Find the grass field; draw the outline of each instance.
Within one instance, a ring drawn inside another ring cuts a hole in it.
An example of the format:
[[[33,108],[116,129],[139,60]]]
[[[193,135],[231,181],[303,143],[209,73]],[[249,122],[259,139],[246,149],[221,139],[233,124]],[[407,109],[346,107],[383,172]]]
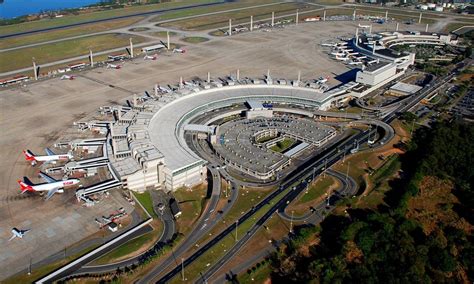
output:
[[[115,29],[122,27],[128,26],[144,18],[142,17],[135,17],[131,18],[116,20],[92,24],[84,25],[80,27],[75,27],[62,30],[53,31],[34,34],[3,39],[0,42],[0,49],[3,49],[21,46],[35,43],[39,43],[63,38],[81,35],[110,30]]]
[[[193,37],[186,37],[182,38],[182,41],[189,43],[200,43],[205,42],[210,40],[208,38],[195,36]]]
[[[277,142],[275,146],[270,147],[271,150],[277,152],[281,153],[288,149],[297,142],[293,139],[289,138],[286,138],[281,141]]]
[[[0,62],[3,62],[0,66],[0,72],[4,72],[14,70],[31,66],[32,62],[32,57],[35,57],[37,64],[41,64],[82,55],[87,55],[90,47],[95,52],[121,47],[126,47],[129,43],[129,36],[121,34],[103,34],[105,35],[100,35],[65,41],[20,49],[0,53]],[[146,41],[143,37],[132,36],[134,43],[136,44]]]
[[[94,261],[94,265],[98,265],[112,263],[121,259],[124,259],[124,257],[130,255],[146,245],[151,246],[157,234],[153,231],[146,234],[133,239],[125,243],[108,253],[98,259]]]
[[[474,24],[474,22],[469,23],[467,22],[453,22],[455,23],[450,23],[445,27],[443,31],[446,32],[450,32],[457,29],[462,27],[465,26],[473,26]]]
[[[258,5],[269,3],[275,3],[275,0],[262,0],[257,3],[254,1],[242,1],[231,3],[227,3],[220,5],[208,7],[203,7],[172,12],[160,15],[155,17],[150,20],[152,22],[167,20],[184,17],[195,16],[202,14],[216,12],[225,11],[231,9],[243,8]]]
[[[306,203],[314,200],[324,195],[327,191],[329,187],[335,183],[335,181],[333,177],[327,176],[326,177],[320,176],[322,177],[318,178],[316,182],[309,187],[308,192],[309,193],[303,193],[302,197],[298,200],[298,203]]]
[[[233,25],[250,21],[250,16],[253,15],[255,22],[262,19],[271,17],[271,13],[274,12],[276,17],[296,12],[297,8],[301,12],[316,9],[317,7],[299,3],[284,3],[282,4],[262,7],[251,9],[247,9],[239,11],[230,12],[213,15],[198,17],[192,19],[175,21],[162,24],[162,26],[171,26],[186,30],[203,30],[221,27],[227,25],[229,19],[232,19]]]
[[[133,193],[134,195],[141,204],[145,209],[148,213],[150,215],[155,219],[159,217],[155,214],[153,207],[153,204],[150,193],[147,191],[143,192],[145,193]]]
[[[206,192],[205,184],[191,189],[184,188],[176,190],[173,194],[178,202],[182,213],[177,219],[178,228],[179,232],[185,234],[190,231],[194,222],[195,222],[202,212],[205,200]]]
[[[115,9],[111,10],[94,12],[62,17],[63,18],[46,19],[13,25],[4,26],[0,26],[0,34],[9,34],[53,27],[84,22],[93,20],[106,19],[112,17],[114,17],[135,14],[135,13],[146,12],[155,10],[175,7],[186,6],[194,4],[215,2],[211,0],[185,0],[187,1],[169,2],[157,4],[132,6],[120,9]]]

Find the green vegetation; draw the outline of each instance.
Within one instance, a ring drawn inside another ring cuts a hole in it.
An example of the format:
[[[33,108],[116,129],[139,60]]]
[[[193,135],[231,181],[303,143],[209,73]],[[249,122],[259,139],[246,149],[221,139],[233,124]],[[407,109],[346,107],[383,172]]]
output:
[[[284,139],[276,143],[277,144],[269,148],[272,150],[272,151],[281,153],[285,151],[295,144],[296,142],[296,140],[289,138],[284,138]]]
[[[278,283],[282,281],[299,283],[311,281],[329,283],[356,282],[364,283],[397,282],[405,283],[432,282],[465,282],[474,277],[474,246],[472,240],[472,228],[474,201],[474,169],[471,164],[474,157],[474,126],[458,122],[438,122],[430,128],[419,128],[408,146],[408,150],[400,159],[404,175],[390,183],[391,189],[385,195],[384,204],[380,204],[378,210],[347,209],[348,216],[330,215],[321,224],[321,231],[316,233],[320,241],[303,253],[299,249],[313,233],[304,236],[299,233],[300,243],[290,241],[285,250],[279,251],[272,256],[272,282]],[[380,169],[381,176],[390,171],[398,159],[393,159]]]
[[[256,139],[256,142],[259,143],[264,143],[276,138],[276,136],[267,136],[265,137],[261,137],[260,139]]]
[[[77,15],[70,15],[59,18],[45,19],[21,23],[17,24],[0,26],[0,34],[7,34],[30,31],[35,30],[60,26],[90,21],[93,20],[105,19],[118,16],[130,15],[137,13],[151,11],[155,10],[189,5],[193,4],[213,2],[212,0],[187,0],[180,2],[170,2],[148,5],[135,5],[130,7],[94,12],[85,13]]]
[[[153,208],[153,204],[151,196],[149,191],[146,191],[142,193],[132,193],[140,203],[145,209],[148,213],[148,214],[154,218],[158,218]]]
[[[102,256],[93,262],[96,265],[98,265],[111,263],[133,253],[138,250],[151,241],[154,237],[155,232],[150,232],[146,234],[133,239],[126,242],[110,252]]]
[[[330,186],[334,184],[334,179],[328,176],[326,177],[322,177],[317,179],[316,182],[311,185],[308,190],[308,193],[302,192],[303,196],[299,199],[299,203],[304,203],[312,201],[322,196],[326,193]]]
[[[0,49],[3,49],[21,46],[30,44],[46,42],[52,40],[63,39],[63,38],[89,34],[97,32],[105,31],[127,26],[132,24],[144,18],[142,17],[132,17],[132,18],[113,20],[105,22],[91,24],[59,30],[39,33],[28,35],[9,38],[3,39],[0,42]]]
[[[176,190],[173,194],[176,199],[178,203],[182,213],[177,220],[179,233],[186,234],[190,230],[195,221],[201,214],[207,200],[206,198],[206,188],[203,186],[199,186],[191,189],[183,188]]]
[[[167,36],[167,32],[165,31],[158,31],[160,32],[155,32],[151,33],[152,35],[160,37],[165,37]],[[176,36],[177,34],[176,32],[170,31],[169,34],[171,36]]]
[[[383,182],[384,182],[389,178],[394,175],[396,171],[400,168],[400,162],[398,158],[398,155],[393,155],[386,159],[386,160],[383,166],[376,170],[374,174],[372,175],[372,179],[375,185],[375,188],[379,188]]]
[[[189,43],[195,43],[195,44],[204,42],[209,41],[209,39],[204,37],[192,36],[194,37],[186,37],[182,38],[182,41]]]
[[[246,273],[242,273],[242,274],[238,276],[238,281],[237,283],[245,284],[246,283],[264,283],[266,279],[268,279],[271,269],[267,259],[265,259],[257,263],[246,271]]]
[[[58,60],[70,58],[81,55],[87,55],[90,47],[94,52],[127,46],[129,41],[129,35],[119,34],[104,34],[59,42],[32,47],[24,48],[0,53],[0,62],[3,62],[0,66],[0,72],[5,72],[31,66],[32,58],[33,56],[35,58],[37,63],[41,65],[45,63],[53,62]],[[132,36],[135,44],[146,41],[143,37]]]
[[[257,3],[250,1],[246,1],[232,2],[210,7],[204,7],[189,9],[166,13],[153,18],[149,21],[154,22],[168,20],[185,17],[196,16],[207,13],[217,12],[224,11],[231,9],[243,8],[248,7],[254,6],[259,4],[271,3],[275,1],[269,0],[264,0]]]
[[[315,10],[317,7],[299,3],[284,3],[280,4],[236,11],[217,14],[193,18],[193,19],[180,20],[164,23],[160,26],[170,26],[188,30],[203,30],[217,28],[228,25],[228,20],[232,18],[232,24],[235,25],[247,22],[249,21],[251,15],[253,15],[255,23],[260,20],[270,18],[273,11],[276,17],[290,14],[296,12],[297,8],[301,13],[308,10]]]

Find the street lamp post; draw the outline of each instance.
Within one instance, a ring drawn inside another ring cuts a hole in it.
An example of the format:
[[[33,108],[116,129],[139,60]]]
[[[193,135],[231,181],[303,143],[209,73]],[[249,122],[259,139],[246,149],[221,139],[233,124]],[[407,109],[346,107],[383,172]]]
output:
[[[185,281],[185,277],[184,266],[184,258],[181,258],[182,273],[182,281]]]

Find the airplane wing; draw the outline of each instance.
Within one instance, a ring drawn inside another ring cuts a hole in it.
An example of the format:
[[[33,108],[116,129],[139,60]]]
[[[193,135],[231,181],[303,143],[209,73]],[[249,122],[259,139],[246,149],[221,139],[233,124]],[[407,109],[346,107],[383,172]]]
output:
[[[57,187],[55,188],[54,188],[48,191],[48,192],[45,198],[45,201],[49,200],[58,190],[61,187]]]
[[[50,149],[48,148],[45,148],[45,151],[48,156],[51,156],[56,154]]]
[[[8,241],[10,241],[17,237],[14,233],[12,236]]]
[[[43,179],[49,183],[57,182],[57,180],[47,175],[42,172],[39,173],[39,174]]]

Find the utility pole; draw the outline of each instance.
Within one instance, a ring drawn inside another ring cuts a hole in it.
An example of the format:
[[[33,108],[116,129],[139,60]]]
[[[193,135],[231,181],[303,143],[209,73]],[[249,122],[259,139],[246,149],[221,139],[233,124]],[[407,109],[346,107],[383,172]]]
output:
[[[229,19],[229,24],[228,35],[231,36],[232,34],[232,21],[233,20]]]
[[[422,19],[422,14],[420,11],[419,19],[418,23],[420,24]]]
[[[28,270],[28,275],[31,275],[32,269],[32,258],[30,257],[29,265]]]
[[[429,32],[428,31],[429,24],[426,24],[425,32]]]
[[[251,15],[250,18],[250,31],[253,31],[253,15]]]
[[[348,162],[347,170],[346,175],[346,182],[348,179],[348,175],[350,166],[350,162]]]
[[[314,166],[313,168],[312,181],[314,181],[316,168]]]
[[[236,221],[236,225],[235,238],[236,243],[238,240],[238,234],[237,236],[238,232],[238,229],[237,231],[238,227],[238,218]]]
[[[170,50],[170,35],[168,30],[167,33],[167,50]]]
[[[298,71],[298,76],[297,83],[298,87],[301,79],[301,71]]]
[[[388,9],[385,13],[385,21],[388,21]]]
[[[34,75],[35,80],[38,80],[38,74],[36,64],[34,56],[32,59],[33,63],[33,67]]]
[[[185,281],[185,277],[184,266],[184,258],[181,258],[182,275],[182,281]]]
[[[90,51],[89,55],[90,61],[91,68],[92,67],[94,67],[94,63],[92,50],[90,48],[89,52]]]
[[[133,58],[134,58],[133,44],[132,39],[132,38],[129,39],[130,43],[130,57]]]
[[[293,233],[293,222],[294,210],[292,210],[292,213],[290,221],[290,228],[289,232],[290,234]]]
[[[353,17],[353,21],[357,20],[356,19],[356,11],[354,8]]]
[[[299,14],[298,16],[299,11],[297,8],[296,13],[295,24],[298,25],[298,18]]]
[[[323,21],[326,21],[326,10],[324,10],[323,13]]]
[[[210,83],[210,72],[208,72],[207,75],[207,83]]]
[[[399,27],[399,22],[397,22],[396,25],[396,30],[398,33]]]
[[[274,20],[275,12],[272,12],[271,25],[272,28],[274,25]]]
[[[237,69],[237,78],[236,78],[238,82],[240,79],[240,71],[241,70]]]

